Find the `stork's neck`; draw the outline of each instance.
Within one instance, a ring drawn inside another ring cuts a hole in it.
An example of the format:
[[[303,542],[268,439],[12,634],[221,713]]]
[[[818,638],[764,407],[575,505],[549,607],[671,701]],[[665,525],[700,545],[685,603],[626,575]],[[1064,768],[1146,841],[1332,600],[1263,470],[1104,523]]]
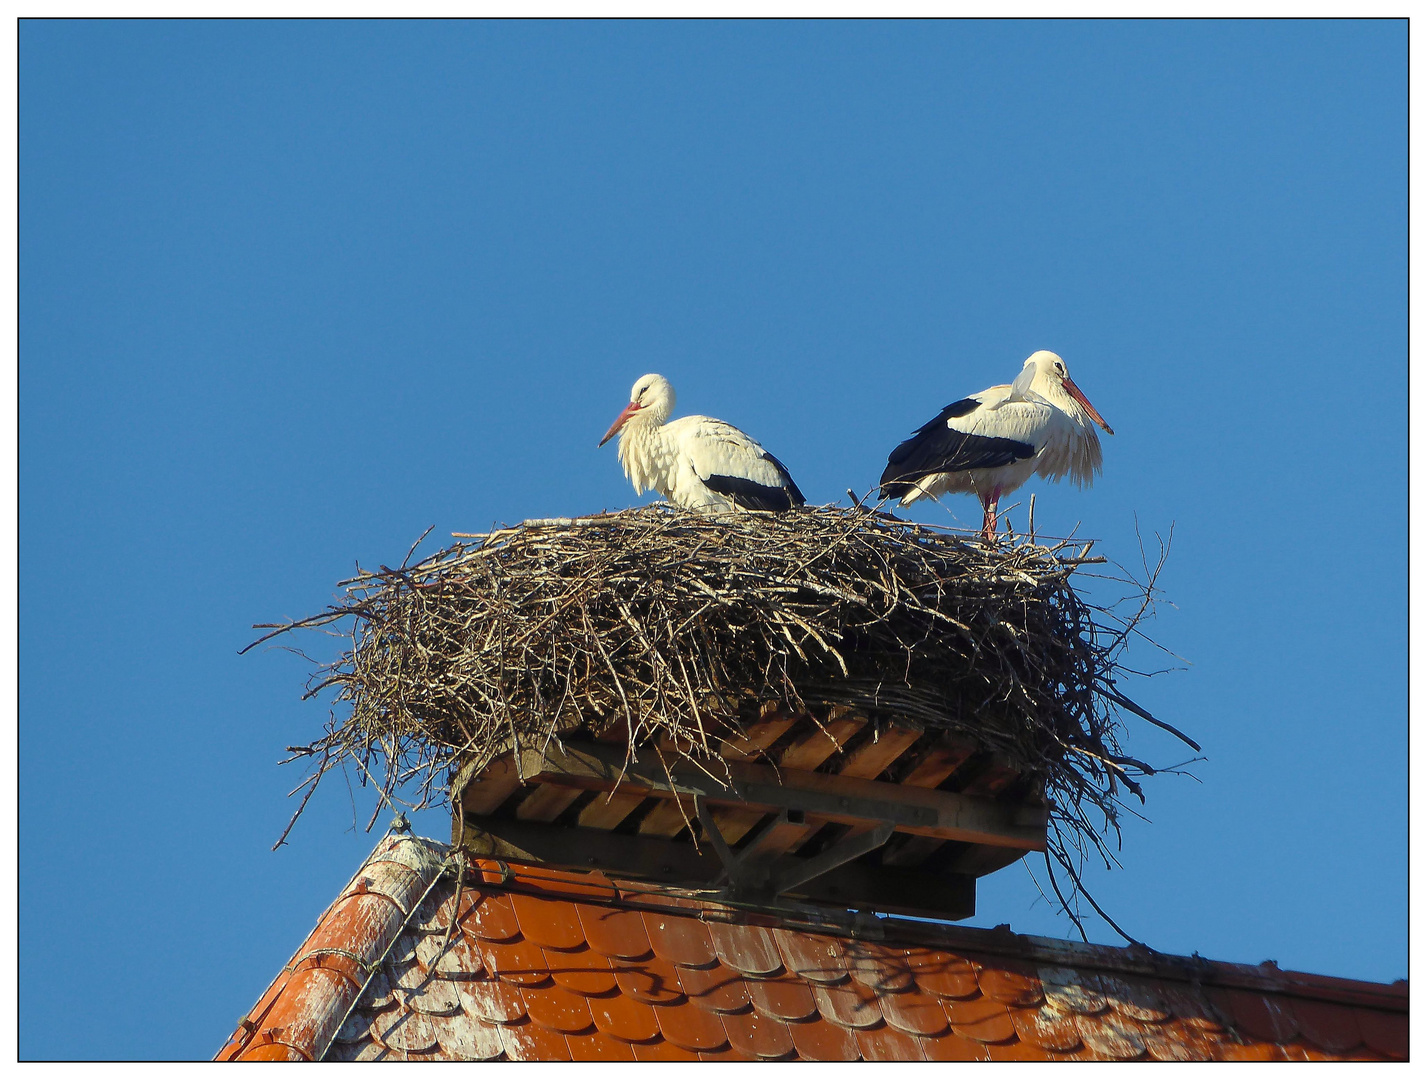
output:
[[[671,454],[663,436],[668,410],[657,403],[632,415],[621,429],[618,446],[618,455],[625,473],[640,494],[645,489],[658,490],[667,497],[671,480]]]

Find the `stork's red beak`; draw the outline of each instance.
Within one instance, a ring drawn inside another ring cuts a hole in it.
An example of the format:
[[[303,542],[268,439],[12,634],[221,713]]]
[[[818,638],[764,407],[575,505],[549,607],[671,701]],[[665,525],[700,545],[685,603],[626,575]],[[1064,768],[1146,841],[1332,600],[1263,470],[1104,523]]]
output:
[[[638,403],[631,401],[619,415],[600,441],[598,447],[605,445],[620,429],[632,415],[644,407]]]
[[[1071,379],[1067,375],[1063,380],[1064,388],[1079,405],[1084,409],[1091,419],[1109,434],[1113,436],[1114,432]]]

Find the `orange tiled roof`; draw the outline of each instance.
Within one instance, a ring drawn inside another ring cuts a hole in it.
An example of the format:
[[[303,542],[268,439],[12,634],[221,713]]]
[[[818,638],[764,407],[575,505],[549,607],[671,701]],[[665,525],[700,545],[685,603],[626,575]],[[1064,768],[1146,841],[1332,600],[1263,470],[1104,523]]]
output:
[[[796,1059],[829,1060],[1241,1060],[1404,1059],[1408,1049],[1407,984],[1385,985],[1030,937],[1012,933],[862,916],[819,927],[809,911],[774,916],[593,875],[476,859],[460,884],[447,868],[447,846],[406,835],[389,835],[381,843],[217,1056],[219,1060],[593,1060]]]

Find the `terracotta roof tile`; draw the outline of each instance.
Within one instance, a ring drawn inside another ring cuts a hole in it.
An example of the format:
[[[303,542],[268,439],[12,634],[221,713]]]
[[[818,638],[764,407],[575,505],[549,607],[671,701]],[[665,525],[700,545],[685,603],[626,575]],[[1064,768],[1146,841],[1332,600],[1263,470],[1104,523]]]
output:
[[[853,1061],[859,1059],[860,1053],[854,1029],[845,1028],[835,1024],[816,1022],[803,1023],[790,1023],[788,1029],[800,1059],[816,1061]]]
[[[465,1014],[486,1024],[512,1024],[523,1020],[527,1015],[524,998],[514,986],[492,981],[454,982]]]
[[[895,992],[909,989],[914,983],[914,976],[906,957],[871,942],[857,942],[846,947],[845,962],[849,975],[875,993]]]
[[[414,1011],[394,1007],[379,1016],[372,1026],[373,1035],[378,1042],[390,1049],[406,1051],[424,1051],[432,1049],[437,1045],[435,1030],[426,1016]]]
[[[525,938],[502,942],[481,942],[480,953],[484,964],[490,972],[502,981],[520,985],[538,985],[551,979],[546,963],[544,950],[537,943]]]
[[[491,1026],[480,1023],[471,1023],[469,1018],[463,1014],[449,1017],[430,1017],[429,1021],[443,1054],[450,1059],[471,1061],[478,1060],[492,1060],[501,1056],[504,1051],[503,1043],[497,1031]]]
[[[1133,1019],[1146,1022],[1156,1022],[1168,1019],[1172,1013],[1162,996],[1142,981],[1113,977],[1102,973],[1099,977],[1100,986],[1112,1008],[1118,1012]]]
[[[564,989],[584,995],[612,993],[618,985],[609,959],[586,947],[576,950],[561,951],[550,949],[544,951],[547,968],[556,984]]]
[[[612,962],[616,982],[620,992],[646,1004],[655,1005],[666,1005],[685,1001],[682,985],[674,966],[656,957],[651,957],[632,961],[618,960]]]
[[[725,965],[745,975],[760,976],[775,974],[782,970],[782,959],[772,936],[767,930],[759,926],[717,922],[710,922],[707,928],[719,960]]]
[[[1009,962],[1005,967],[983,968],[977,975],[979,988],[986,997],[1004,1004],[1022,1006],[1039,1005],[1043,999],[1040,979],[1034,965],[1028,963],[1020,964]]]
[[[602,1060],[631,1061],[637,1060],[634,1048],[631,1044],[596,1031],[585,1035],[567,1036],[568,1052],[572,1060],[585,1061],[598,1061]]]
[[[682,987],[689,1000],[696,1006],[720,1013],[745,1011],[752,1005],[744,980],[738,972],[721,966],[706,968],[691,968],[679,966],[676,970]]]
[[[983,1046],[990,1061],[1046,1061],[1047,1055],[1043,1049],[1017,1039],[1001,1043],[989,1043]]]
[[[1174,1021],[1170,1021],[1142,1034],[1148,1055],[1156,1061],[1213,1061],[1212,1044],[1197,1031]]]
[[[726,1032],[717,1014],[686,1003],[681,1005],[658,1006],[653,1009],[662,1038],[690,1051],[714,1052],[727,1045]]]
[[[937,998],[915,990],[882,994],[879,1001],[882,1014],[889,1025],[907,1034],[923,1036],[937,1036],[948,1029],[948,1019]]]
[[[386,837],[219,1053],[219,1059],[330,1060],[976,1060],[1376,1060],[1408,1057],[1407,988],[1093,946],[1019,937],[1003,929],[985,931],[862,916],[842,929],[801,930],[772,914],[743,911],[643,884],[615,888],[602,876],[476,859],[458,898],[453,873],[443,871],[444,846],[404,836]]]
[[[462,933],[456,932],[447,942],[444,929],[432,933],[426,941],[430,942],[432,949],[418,950],[418,959],[422,959],[423,952],[433,958],[422,961],[437,977],[470,979],[484,973],[484,964],[473,942]]]
[[[584,932],[572,904],[560,899],[547,899],[516,892],[509,895],[522,933],[527,939],[547,948],[558,949],[573,949],[585,946]]]
[[[914,950],[908,950],[908,966],[913,972],[918,986],[925,991],[942,997],[971,998],[980,994],[976,967],[971,961],[936,950]]]
[[[818,1008],[807,984],[801,980],[784,975],[769,979],[746,979],[745,983],[750,999],[757,1010],[767,1016],[784,1021],[804,1021],[818,1015]]]
[[[579,918],[584,936],[590,948],[603,956],[625,960],[637,960],[652,955],[652,949],[640,912],[604,906],[578,903],[573,906]]]
[[[925,1061],[921,1040],[914,1036],[910,1036],[883,1023],[874,1028],[861,1028],[856,1031],[856,1037],[861,1055],[866,1061]]]
[[[628,1044],[636,1060],[641,1061],[696,1061],[700,1060],[697,1054],[668,1041],[663,1039],[651,1042]]]
[[[775,928],[771,932],[787,970],[806,980],[818,983],[835,983],[843,981],[847,976],[842,944],[838,939],[827,936],[794,932],[781,928]]]
[[[1337,1052],[1349,1051],[1363,1043],[1363,1036],[1358,1020],[1358,1010],[1337,1008],[1324,1002],[1308,1000],[1301,1000],[1294,1003],[1293,1008],[1303,1038],[1322,1049]]]
[[[659,1036],[659,1029],[653,1007],[621,995],[612,995],[606,997],[589,999],[588,1004],[596,1026],[602,1033],[626,1042],[646,1041]]]
[[[922,1037],[919,1041],[925,1059],[929,1061],[981,1061],[990,1060],[990,1054],[986,1044],[960,1036],[952,1030],[940,1036],[933,1038]]]
[[[595,1023],[585,997],[564,989],[557,985],[523,988],[522,994],[530,1020],[544,1028],[564,1034],[573,1034],[590,1031]]]
[[[608,902],[617,898],[617,890],[601,873],[579,874],[563,872],[540,866],[523,866],[519,864],[510,864],[514,881],[516,885],[550,897]]]
[[[704,923],[697,919],[671,913],[643,911],[641,915],[653,952],[662,959],[687,967],[706,967],[718,962],[718,955]]]
[[[1145,1053],[1145,1044],[1135,1023],[1112,1013],[1105,1017],[1077,1016],[1075,1021],[1085,1047],[1100,1059],[1117,1060],[1131,1060]]]
[[[1262,994],[1240,989],[1225,989],[1218,994],[1230,1007],[1235,1027],[1245,1034],[1268,1042],[1281,1043],[1291,1040],[1298,1032],[1298,1023],[1291,1004],[1285,1000],[1268,998]]]
[[[244,1060],[255,1061],[307,1061],[307,1057],[296,1049],[281,1043],[269,1043],[264,1045],[257,1046],[244,1055]]]
[[[510,896],[496,893],[488,893],[463,923],[463,927],[473,932],[476,937],[483,941],[498,942],[514,940],[522,934]]]
[[[1278,1061],[1285,1060],[1285,1056],[1277,1045],[1270,1043],[1260,1043],[1240,1044],[1228,1041],[1215,1044],[1214,1060],[1231,1061]]]
[[[442,979],[413,965],[410,971],[420,975],[411,979],[415,984],[412,988],[398,987],[398,994],[403,1004],[412,1009],[428,1015],[451,1015],[462,1011],[461,1000],[457,989],[450,980]]]
[[[748,1056],[763,1060],[776,1060],[788,1057],[793,1054],[795,1049],[789,1026],[783,1022],[751,1010],[747,1012],[723,1014],[721,1018],[730,1046]]]
[[[527,1020],[521,1024],[501,1025],[496,1028],[503,1045],[506,1057],[514,1061],[561,1061],[572,1060],[571,1051],[564,1035]]]
[[[1091,1015],[1105,1011],[1109,1007],[1109,1003],[1101,992],[1098,978],[1095,974],[1064,967],[1040,967],[1039,972],[1045,997],[1050,1007],[1061,1012]]]
[[[1366,1046],[1379,1053],[1395,1059],[1405,1060],[1408,1056],[1407,1028],[1396,1015],[1368,1009],[1356,1009],[1359,1027],[1363,1034]]]
[[[1035,1008],[1011,1008],[1010,1013],[1018,1038],[1022,1041],[1045,1050],[1066,1051],[1073,1050],[1081,1044],[1079,1029],[1072,1014],[1066,1014],[1045,1007]]]
[[[875,994],[861,983],[850,980],[839,985],[813,984],[812,991],[822,1017],[845,1028],[869,1028],[883,1021],[880,1005]]]

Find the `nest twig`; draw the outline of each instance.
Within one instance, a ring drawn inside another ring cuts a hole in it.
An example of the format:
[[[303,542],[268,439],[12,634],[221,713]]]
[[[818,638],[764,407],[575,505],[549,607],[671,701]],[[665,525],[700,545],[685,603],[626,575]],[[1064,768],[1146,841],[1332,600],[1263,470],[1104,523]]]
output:
[[[652,506],[584,518],[536,521],[474,537],[409,565],[362,572],[344,584],[345,598],[318,616],[269,628],[265,637],[347,621],[352,647],[315,673],[306,696],[332,690],[341,709],[318,741],[289,750],[315,762],[312,783],[335,766],[352,761],[389,804],[403,790],[417,808],[447,799],[453,768],[581,729],[597,734],[622,722],[632,746],[666,734],[707,766],[709,739],[772,698],[800,712],[836,704],[965,736],[1044,779],[1060,856],[1074,848],[1106,851],[1102,836],[1116,829],[1122,790],[1144,799],[1137,779],[1155,770],[1121,753],[1118,714],[1123,708],[1165,727],[1116,689],[1117,657],[1149,609],[1154,580],[1138,585],[1128,620],[1091,606],[1070,583],[1077,567],[1092,560],[1086,542],[984,544],[969,535],[907,522],[860,506],[716,517]]]

